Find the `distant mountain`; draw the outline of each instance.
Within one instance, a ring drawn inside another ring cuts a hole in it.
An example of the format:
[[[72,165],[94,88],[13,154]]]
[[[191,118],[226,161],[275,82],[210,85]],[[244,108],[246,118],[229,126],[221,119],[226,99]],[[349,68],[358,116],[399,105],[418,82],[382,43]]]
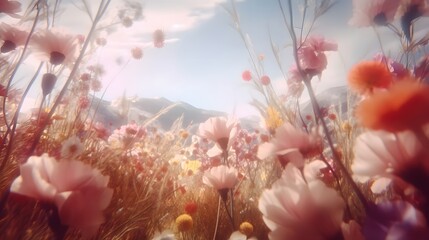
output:
[[[178,118],[182,117],[183,123],[183,127],[188,128],[191,132],[195,132],[198,125],[211,117],[223,116],[227,116],[225,112],[214,111],[197,108],[185,102],[173,102],[165,98],[130,98],[122,97],[122,98],[111,102],[103,100],[99,104],[96,116],[96,120],[102,122],[106,125],[110,125],[112,130],[130,122],[134,122],[141,124],[159,114],[160,114],[150,125],[166,131],[171,128],[173,124]],[[321,107],[337,106],[341,106],[341,111],[343,114],[347,112],[348,87],[344,86],[327,89],[316,96]],[[244,119],[240,119],[241,126],[246,129],[256,129],[261,127],[259,116],[253,116]],[[313,114],[311,102],[309,101],[301,105],[303,114]],[[92,107],[94,111],[97,106],[96,105]],[[356,101],[351,97],[351,101]]]
[[[343,114],[347,112],[349,106],[347,102],[349,98],[350,104],[358,100],[351,94],[349,96],[349,91],[347,86],[340,86],[336,87],[330,88],[321,92],[316,95],[317,100],[321,108],[327,108],[331,106],[335,106],[337,107],[341,106],[340,110]],[[313,113],[312,105],[310,101],[305,102],[307,103],[302,104],[302,113],[307,114]]]
[[[211,117],[222,116],[226,116],[224,112],[206,110],[195,107],[187,103],[181,102],[173,102],[165,98],[145,98],[131,99],[124,97],[122,98],[111,102],[103,100],[101,100],[96,116],[96,120],[111,126],[112,128],[116,128],[124,124],[131,122],[135,122],[141,124],[159,114],[151,124],[152,125],[164,130],[168,130],[178,118],[182,117],[184,127],[186,127],[204,122]],[[97,106],[93,106],[94,111]]]

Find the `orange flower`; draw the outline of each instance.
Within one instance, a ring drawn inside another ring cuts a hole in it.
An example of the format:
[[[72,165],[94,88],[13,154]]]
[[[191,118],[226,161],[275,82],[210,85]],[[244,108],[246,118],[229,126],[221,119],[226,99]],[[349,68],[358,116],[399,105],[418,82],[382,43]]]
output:
[[[364,61],[354,66],[349,73],[348,77],[348,81],[350,88],[358,93],[363,94],[372,93],[375,88],[388,88],[392,80],[392,75],[384,64],[376,61]]]
[[[356,111],[357,116],[365,127],[377,130],[384,130],[392,132],[396,132],[420,127],[429,122],[429,99],[429,86],[420,84],[410,79],[398,82],[391,87],[388,91],[383,92],[379,92],[361,102]]]

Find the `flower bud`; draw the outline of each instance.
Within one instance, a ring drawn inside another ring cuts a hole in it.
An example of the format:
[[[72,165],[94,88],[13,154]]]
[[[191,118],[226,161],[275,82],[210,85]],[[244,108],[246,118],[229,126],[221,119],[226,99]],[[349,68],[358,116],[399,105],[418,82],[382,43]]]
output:
[[[56,83],[57,79],[57,78],[54,74],[50,73],[45,73],[42,78],[42,87],[43,95],[44,97],[51,93]]]

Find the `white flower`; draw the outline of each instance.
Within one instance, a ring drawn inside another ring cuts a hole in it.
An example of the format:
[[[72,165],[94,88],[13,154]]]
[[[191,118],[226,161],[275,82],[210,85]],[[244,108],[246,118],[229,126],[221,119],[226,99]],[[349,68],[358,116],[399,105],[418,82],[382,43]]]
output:
[[[291,239],[328,239],[338,233],[342,220],[344,203],[336,191],[327,187],[322,181],[318,180],[306,181],[302,175],[301,171],[292,164],[288,164],[283,172],[282,177],[273,184],[271,189],[265,189],[259,200],[259,209],[262,213],[264,222],[271,231],[269,235],[270,239],[278,240]]]
[[[62,143],[61,154],[62,157],[66,159],[73,159],[80,155],[83,152],[84,146],[80,140],[77,136],[72,136]]]
[[[203,183],[214,188],[218,190],[227,189],[232,189],[238,182],[238,172],[235,168],[222,165],[220,166],[214,167],[204,173],[203,179]]]
[[[355,156],[351,167],[355,179],[361,182],[365,182],[374,177],[391,176],[393,173],[402,171],[402,169],[406,168],[414,162],[421,151],[422,147],[415,135],[411,131],[402,132],[397,134],[381,131],[368,131],[357,137],[354,149]]]

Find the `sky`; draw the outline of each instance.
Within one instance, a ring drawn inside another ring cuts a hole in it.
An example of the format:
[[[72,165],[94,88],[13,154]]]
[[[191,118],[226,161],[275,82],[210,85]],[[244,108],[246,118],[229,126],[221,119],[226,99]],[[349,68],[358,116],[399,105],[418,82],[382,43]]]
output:
[[[99,32],[100,36],[106,37],[107,45],[95,53],[95,60],[104,66],[106,73],[102,81],[104,86],[109,86],[104,97],[110,101],[123,95],[150,98],[164,97],[172,101],[182,101],[203,109],[222,111],[239,117],[257,113],[249,104],[253,99],[260,97],[251,84],[241,79],[241,74],[244,70],[251,69],[251,62],[244,43],[239,34],[233,27],[234,21],[226,9],[232,9],[231,0],[142,0],[143,18],[134,22],[130,28],[120,27],[111,33]],[[351,18],[352,12],[351,0],[338,0],[337,4],[314,25],[314,33],[337,42],[339,47],[338,52],[328,52],[328,67],[323,73],[321,79],[313,79],[313,87],[319,92],[331,87],[346,85],[347,70],[354,64],[362,59],[369,59],[377,51],[378,47],[375,33],[370,29],[358,29],[348,26],[347,22]],[[248,35],[252,42],[256,53],[264,56],[264,73],[270,77],[275,87],[280,93],[286,91],[285,83],[271,49],[270,40],[284,49],[281,53],[282,65],[286,71],[292,64],[291,41],[284,24],[277,0],[242,0],[235,3],[243,31]],[[70,27],[75,32],[85,33],[89,28],[89,18],[77,7],[82,5],[79,0],[63,0],[64,7],[57,25]],[[154,48],[152,42],[152,32],[159,28],[165,31],[166,41],[164,48]],[[105,23],[117,17],[117,10],[124,4],[123,0],[112,0]],[[130,48],[143,47],[144,56],[141,60],[130,59]],[[294,13],[298,18],[301,14],[300,7],[296,4],[304,1],[294,1]],[[96,11],[96,1],[89,1],[92,5],[92,11]],[[390,40],[387,34],[384,40]],[[304,93],[303,100],[307,98]]]
[[[140,22],[135,23],[132,29],[124,29],[118,34],[110,36],[113,41],[109,47],[126,50],[128,46],[123,45],[125,36],[139,45],[138,41],[151,41],[151,33],[156,29],[164,30],[167,40],[166,46],[160,49],[152,48],[145,49],[145,54],[142,60],[129,62],[125,69],[120,73],[120,77],[112,83],[112,91],[108,90],[106,97],[110,98],[120,95],[124,91],[130,96],[135,95],[142,97],[164,97],[173,101],[183,101],[200,108],[221,111],[240,116],[255,113],[255,109],[249,105],[253,98],[259,98],[258,94],[250,83],[244,82],[241,78],[241,73],[247,69],[251,69],[251,62],[244,43],[239,34],[233,27],[234,21],[226,9],[232,9],[231,1],[212,0],[208,1],[190,0],[175,1],[169,0],[149,0],[144,3],[144,19]],[[254,46],[255,53],[265,55],[264,66],[265,74],[269,76],[280,91],[286,91],[281,73],[272,53],[270,42],[270,36],[278,46],[285,46],[291,43],[290,37],[287,33],[278,4],[277,0],[244,0],[236,3],[236,8],[239,15],[243,31],[248,34]],[[337,28],[329,27],[324,27],[323,31],[339,38],[345,38],[347,30],[347,24],[348,16],[342,13],[351,12],[351,6],[345,1],[341,1],[331,13],[338,19],[326,16],[315,27],[321,28],[324,24],[328,25],[335,22]],[[326,70],[331,72],[319,82],[315,83],[316,89],[322,90],[332,86],[345,84],[344,78],[345,73],[340,54],[331,57],[337,66],[331,66],[337,70]],[[283,67],[287,70],[292,63],[291,52],[289,48],[283,51]],[[321,29],[315,29],[320,35]],[[343,30],[335,32],[339,28]],[[347,6],[349,10],[344,11]]]

